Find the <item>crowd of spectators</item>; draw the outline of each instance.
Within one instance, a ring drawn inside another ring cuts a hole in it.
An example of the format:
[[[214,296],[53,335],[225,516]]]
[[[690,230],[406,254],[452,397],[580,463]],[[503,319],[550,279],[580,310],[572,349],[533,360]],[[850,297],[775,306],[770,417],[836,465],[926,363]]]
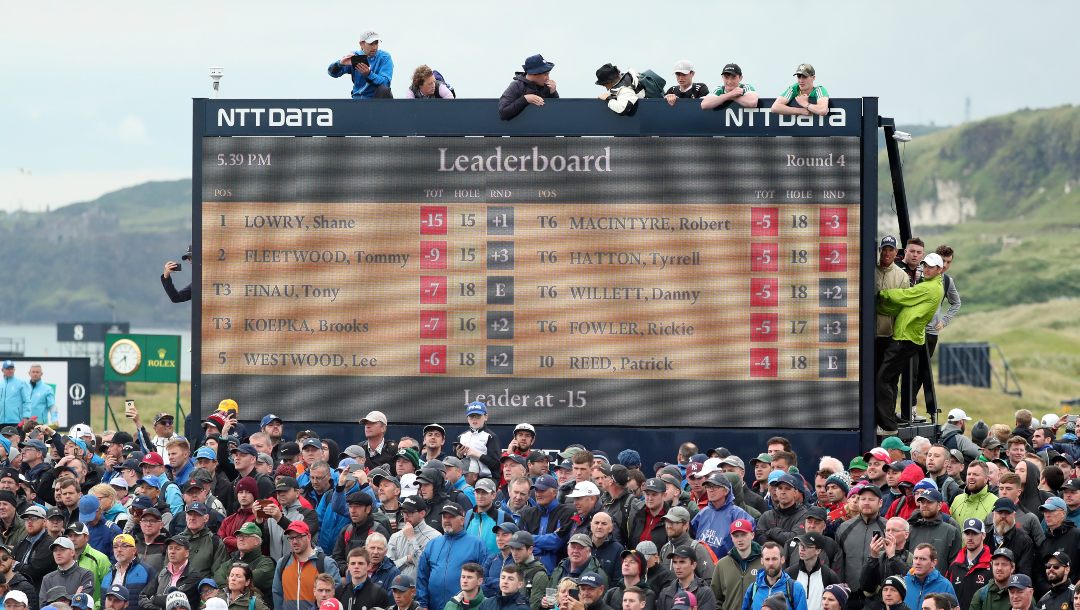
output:
[[[135,408],[126,411],[136,432],[107,432],[99,437],[84,423],[64,434],[32,422],[0,429],[0,587],[6,610],[268,610],[434,610],[859,610],[1030,610],[1080,610],[1072,563],[1080,561],[1080,485],[1075,418],[1017,412],[1013,425],[979,423],[967,430],[968,415],[954,408],[938,442],[889,436],[865,455],[820,458],[817,464],[802,464],[786,438],[772,437],[757,455],[738,456],[721,447],[702,450],[686,441],[673,452],[673,461],[646,465],[631,447],[613,456],[578,445],[542,452],[558,439],[538,439],[535,427],[522,422],[504,444],[487,425],[487,405],[467,404],[461,433],[450,436],[442,423],[425,426],[421,438],[393,437],[386,414],[374,410],[361,419],[365,441],[344,448],[305,429],[285,436],[285,422],[269,413],[252,432],[238,422],[239,404],[226,398],[205,420],[197,444],[175,433],[172,415],[159,413],[147,429]]]

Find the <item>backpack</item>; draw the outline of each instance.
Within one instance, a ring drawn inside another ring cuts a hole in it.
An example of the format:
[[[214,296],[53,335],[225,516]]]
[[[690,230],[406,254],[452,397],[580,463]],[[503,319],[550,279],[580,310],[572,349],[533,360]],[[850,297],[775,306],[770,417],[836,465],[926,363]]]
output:
[[[666,84],[666,80],[650,69],[646,69],[638,74],[638,79],[640,83],[644,88],[646,98],[663,98]]]
[[[322,549],[316,546],[315,566],[319,574],[327,573],[326,556]],[[279,561],[277,566],[275,569],[275,580],[279,582],[286,566],[287,561]],[[285,558],[291,557],[291,555],[286,555]],[[337,574],[330,574],[333,576],[337,576]]]
[[[437,70],[433,70],[433,75],[435,76],[436,82],[446,86],[448,90],[452,93],[453,97],[456,98],[456,92],[453,86],[447,82],[441,73]],[[436,97],[440,97],[437,94],[438,85],[436,91]]]

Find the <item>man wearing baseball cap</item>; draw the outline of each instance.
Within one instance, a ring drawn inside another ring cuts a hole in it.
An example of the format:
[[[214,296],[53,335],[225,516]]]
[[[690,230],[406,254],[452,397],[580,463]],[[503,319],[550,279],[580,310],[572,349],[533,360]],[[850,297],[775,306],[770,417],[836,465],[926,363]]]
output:
[[[290,608],[309,609],[315,605],[314,589],[315,580],[319,573],[327,573],[336,576],[342,573],[333,557],[318,550],[313,546],[311,530],[304,521],[293,521],[283,530],[288,542],[289,553],[280,560],[275,571],[272,588],[273,596],[273,608]]]
[[[797,82],[791,85],[777,97],[771,108],[771,112],[778,114],[807,116],[811,115],[824,116],[829,113],[829,94],[824,86],[815,86],[816,70],[810,63],[798,64],[794,72]]]
[[[351,52],[328,66],[327,73],[335,79],[347,74],[350,75],[353,84],[351,94],[353,100],[393,97],[390,87],[393,74],[393,62],[389,53],[379,48],[381,36],[374,31],[367,31],[361,35],[359,43],[360,50]]]
[[[799,495],[806,496],[801,476],[784,473],[774,481],[770,477],[770,491],[773,508],[762,515],[755,525],[755,538],[762,546],[767,541],[774,541],[783,548],[792,538],[801,533],[807,510]]]
[[[907,276],[895,263],[898,250],[896,237],[889,235],[884,235],[878,244],[877,261],[875,268],[875,293],[884,290],[908,288],[910,284]],[[881,313],[877,313],[875,327],[875,366],[879,367],[886,349],[891,342],[893,333],[895,316]]]
[[[748,83],[743,83],[743,73],[741,67],[735,63],[728,63],[723,67],[722,74],[723,83],[712,93],[704,97],[701,102],[702,111],[719,108],[731,102],[746,108],[756,108],[759,101],[759,96],[754,87]]]
[[[544,475],[533,481],[532,488],[535,504],[527,506],[521,511],[519,524],[522,530],[530,532],[535,538],[536,555],[549,573],[556,565],[565,543],[558,533],[568,524],[573,525],[572,519],[574,512],[571,505],[558,502],[559,483],[553,475]]]
[[[743,594],[754,582],[757,574],[762,571],[761,548],[754,540],[754,524],[748,520],[740,519],[733,522],[729,529],[729,534],[734,544],[726,557],[718,560],[712,574],[711,588],[715,595],[719,610],[742,610]]]
[[[693,518],[691,522],[697,541],[708,545],[717,559],[727,555],[732,545],[732,541],[729,532],[731,523],[737,520],[755,521],[744,509],[735,504],[731,485],[723,471],[715,470],[702,483],[708,502]]]
[[[475,563],[483,566],[487,556],[486,548],[483,542],[477,537],[464,531],[465,510],[455,502],[445,502],[439,509],[443,534],[427,544],[420,556],[417,569],[417,601],[421,608],[428,610],[443,608],[453,595],[459,591],[458,585],[462,566],[468,563]]]
[[[709,91],[707,84],[693,82],[695,71],[693,63],[688,60],[679,60],[673,68],[675,75],[676,84],[667,89],[663,98],[673,107],[678,99],[698,99],[708,95]]]
[[[397,446],[395,442],[386,438],[387,426],[388,425],[386,416],[382,411],[371,410],[359,421],[364,427],[365,440],[359,445],[365,450],[365,466],[370,469],[389,464],[391,471],[397,456]]]
[[[964,547],[952,561],[945,575],[951,582],[961,607],[966,609],[970,604],[976,591],[991,580],[991,551],[984,543],[986,535],[985,523],[980,518],[970,518],[963,521],[962,527]]]
[[[71,596],[77,591],[93,591],[96,585],[94,574],[89,570],[77,565],[77,552],[74,544],[69,538],[62,536],[55,539],[51,544],[51,548],[56,569],[43,577],[40,591],[48,592],[52,587],[63,587]]]
[[[948,412],[945,426],[941,427],[939,443],[950,449],[958,449],[963,455],[967,463],[981,456],[981,448],[965,434],[966,428],[966,422],[971,420],[964,410],[959,408],[954,408]]]
[[[446,439],[446,432],[444,427],[437,423],[433,423],[423,427],[423,440],[421,450],[421,457],[424,462],[436,459],[442,460],[449,455],[443,452]]]
[[[1036,558],[1034,572],[1037,577],[1045,573],[1046,559],[1052,553],[1059,550],[1063,551],[1070,557],[1070,565],[1080,565],[1080,530],[1066,520],[1067,505],[1063,499],[1055,495],[1046,500],[1040,508],[1045,526],[1046,532],[1046,539],[1040,546]]]
[[[924,259],[924,274],[923,281],[910,288],[897,288],[878,291],[877,313],[895,317],[892,340],[886,349],[876,379],[877,390],[876,405],[877,433],[881,436],[892,436],[896,434],[897,426],[896,408],[897,386],[901,372],[907,367],[912,357],[918,354],[925,344],[925,328],[935,313],[945,293],[941,277],[943,263],[940,255],[932,253]],[[973,459],[979,454],[976,446]]]

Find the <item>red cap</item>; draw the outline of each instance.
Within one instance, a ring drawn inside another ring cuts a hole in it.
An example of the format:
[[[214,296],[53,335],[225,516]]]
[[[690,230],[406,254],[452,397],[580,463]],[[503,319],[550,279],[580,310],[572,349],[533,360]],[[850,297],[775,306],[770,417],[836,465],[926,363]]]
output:
[[[738,519],[733,521],[730,527],[730,533],[738,532],[753,533],[754,529],[753,525],[749,520]]]
[[[863,457],[868,463],[872,458],[883,462],[886,464],[891,464],[892,460],[888,451],[880,447],[876,447],[863,455]]]
[[[319,610],[344,610],[341,602],[334,598],[330,598],[323,601],[319,606]]]
[[[289,526],[285,529],[286,533],[292,532],[301,534],[310,535],[310,529],[306,523],[300,520],[291,522]]]
[[[141,464],[148,464],[161,466],[165,465],[162,456],[156,452],[150,452],[145,455],[142,459]]]

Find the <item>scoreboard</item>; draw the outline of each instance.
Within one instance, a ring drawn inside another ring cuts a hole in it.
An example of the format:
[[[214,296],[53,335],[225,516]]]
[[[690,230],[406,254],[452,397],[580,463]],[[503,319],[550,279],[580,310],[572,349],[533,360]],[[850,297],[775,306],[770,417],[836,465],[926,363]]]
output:
[[[478,133],[388,133],[377,117],[411,102],[372,104],[351,102],[327,108],[340,131],[325,135],[370,135],[382,137],[320,137],[315,113],[309,125],[260,124],[253,135],[286,137],[219,137],[238,125],[235,111],[212,103],[197,111],[197,343],[200,402],[209,411],[225,395],[289,419],[319,422],[351,422],[371,407],[394,410],[396,422],[460,421],[464,403],[482,399],[507,422],[560,426],[855,429],[861,425],[862,368],[860,344],[868,340],[865,259],[873,257],[875,206],[866,200],[863,138],[858,101],[847,101],[843,128],[824,120],[780,125],[778,117],[758,116],[758,128],[749,128],[742,108],[713,113],[677,108],[677,120],[702,122],[702,133],[620,134],[649,120],[599,114],[587,133],[551,135],[494,120],[494,101],[458,101],[465,124],[471,103],[487,102],[491,127],[477,117]],[[419,124],[446,109],[419,102]]]

